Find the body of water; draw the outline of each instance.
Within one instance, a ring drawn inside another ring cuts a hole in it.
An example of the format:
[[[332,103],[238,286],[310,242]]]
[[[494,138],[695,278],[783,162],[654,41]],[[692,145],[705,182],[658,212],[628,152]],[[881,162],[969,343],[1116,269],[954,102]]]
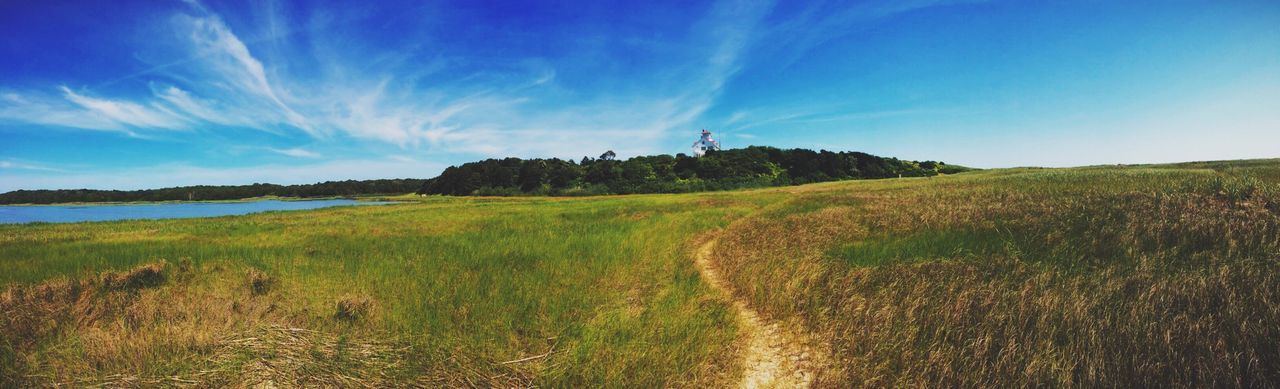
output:
[[[260,212],[282,210],[299,210],[352,205],[375,205],[392,203],[337,199],[333,200],[315,200],[293,201],[268,200],[245,202],[195,202],[139,204],[89,205],[44,205],[22,206],[0,206],[0,223],[54,222],[54,223],[135,219],[160,219],[206,217],[247,214]]]

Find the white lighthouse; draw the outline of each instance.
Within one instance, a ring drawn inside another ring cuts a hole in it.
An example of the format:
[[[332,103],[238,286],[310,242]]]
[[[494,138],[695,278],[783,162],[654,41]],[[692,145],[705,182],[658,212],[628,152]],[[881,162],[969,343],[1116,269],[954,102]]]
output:
[[[705,155],[708,150],[720,150],[720,144],[712,138],[712,133],[704,128],[701,132],[701,138],[692,145],[693,154],[699,157]]]

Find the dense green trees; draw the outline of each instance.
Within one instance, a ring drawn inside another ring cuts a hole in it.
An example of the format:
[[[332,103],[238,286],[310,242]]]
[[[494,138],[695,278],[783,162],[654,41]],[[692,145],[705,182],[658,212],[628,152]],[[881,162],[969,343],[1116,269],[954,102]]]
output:
[[[941,173],[954,173],[967,169],[934,161],[919,162],[880,157],[860,152],[837,152],[752,146],[747,148],[708,152],[704,157],[696,158],[681,154],[675,155],[641,156],[619,161],[611,150],[594,159],[586,156],[579,162],[556,159],[490,159],[448,168],[439,176],[426,182],[418,193],[453,195],[561,195],[594,194],[669,193],[799,184],[847,179],[932,176]]]
[[[76,202],[170,201],[175,200],[232,200],[273,195],[285,197],[323,197],[377,194],[403,194],[418,190],[427,181],[420,179],[381,179],[358,181],[353,180],[324,182],[315,184],[285,186],[259,183],[250,185],[230,186],[193,186],[131,191],[81,189],[77,190],[21,190],[0,194],[0,204],[46,204]]]

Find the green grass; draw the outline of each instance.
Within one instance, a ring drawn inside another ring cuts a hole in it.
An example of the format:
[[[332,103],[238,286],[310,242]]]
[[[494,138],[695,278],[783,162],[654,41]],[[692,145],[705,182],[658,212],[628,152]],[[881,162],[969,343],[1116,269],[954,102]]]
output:
[[[342,208],[203,219],[0,226],[0,285],[30,284],[61,277],[87,277],[98,272],[123,270],[146,263],[187,259],[208,278],[143,292],[173,297],[191,290],[231,289],[232,304],[249,305],[243,273],[253,267],[277,279],[278,308],[262,317],[237,317],[235,312],[211,312],[235,323],[225,332],[248,331],[265,323],[285,324],[360,339],[394,339],[412,348],[399,377],[412,377],[428,371],[443,379],[483,380],[499,375],[544,385],[660,385],[716,382],[717,366],[725,365],[736,334],[728,306],[702,283],[692,265],[689,237],[724,225],[750,211],[756,200],[736,200],[726,195],[634,196],[566,200],[430,198],[416,204]],[[104,376],[134,366],[161,366],[154,375],[180,375],[201,367],[194,356],[208,356],[216,348],[200,342],[177,348],[152,347],[167,329],[159,322],[136,334],[142,344],[113,353],[85,348],[82,337],[95,328],[109,330],[117,321],[107,318],[86,325],[65,322],[29,347],[11,351],[22,361],[8,371],[34,372],[52,368],[69,360],[98,359],[102,364],[88,367],[57,366],[77,376]],[[367,296],[377,303],[371,319],[354,324],[333,318],[335,302],[349,295]],[[530,363],[500,365],[504,361],[545,353],[554,345],[553,355]]]
[[[427,386],[725,386],[739,378],[738,331],[729,302],[705,284],[692,264],[693,244],[710,232],[723,231],[714,259],[739,295],[767,318],[797,323],[818,339],[826,362],[817,376],[819,385],[990,386],[1267,386],[1279,384],[1280,313],[1280,160],[1160,165],[998,169],[937,177],[845,182],[719,193],[571,198],[454,198],[403,196],[407,204],[269,213],[221,218],[0,226],[0,309],[0,387],[61,383],[166,385],[192,380],[218,386],[269,380],[294,385],[357,382],[387,385],[412,381]],[[119,288],[130,269],[163,261],[163,283]]]

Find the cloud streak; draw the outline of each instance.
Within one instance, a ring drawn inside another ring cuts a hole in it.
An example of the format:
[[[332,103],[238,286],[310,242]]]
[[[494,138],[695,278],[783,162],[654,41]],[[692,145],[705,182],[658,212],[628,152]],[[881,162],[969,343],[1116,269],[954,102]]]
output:
[[[188,124],[182,117],[166,107],[155,105],[147,105],[126,101],[95,98],[76,93],[64,86],[60,88],[66,100],[82,108],[91,116],[105,119],[127,127],[142,128],[177,129],[181,128]]]
[[[769,26],[769,31],[764,33],[769,37],[766,50],[774,54],[765,57],[774,59],[777,54],[785,57],[778,63],[788,66],[816,47],[826,42],[870,27],[877,21],[907,13],[931,8],[984,3],[992,0],[916,0],[868,1],[851,4],[850,2],[818,0],[804,3],[804,7],[793,15],[781,17],[778,23]]]
[[[320,158],[323,156],[318,153],[300,148],[279,149],[277,148],[266,148],[271,152],[286,156],[298,158]]]
[[[209,14],[202,17],[178,17],[178,23],[188,29],[193,49],[199,57],[203,58],[202,63],[208,66],[225,81],[229,82],[238,91],[257,96],[277,108],[284,122],[315,136],[324,135],[317,130],[300,114],[283,101],[268,78],[263,64],[251,54],[247,46],[226,25],[218,15]]]
[[[37,172],[56,173],[63,173],[68,172],[67,170],[46,166],[41,164],[37,164],[24,161],[12,160],[0,160],[0,171],[11,170],[20,170]]]

